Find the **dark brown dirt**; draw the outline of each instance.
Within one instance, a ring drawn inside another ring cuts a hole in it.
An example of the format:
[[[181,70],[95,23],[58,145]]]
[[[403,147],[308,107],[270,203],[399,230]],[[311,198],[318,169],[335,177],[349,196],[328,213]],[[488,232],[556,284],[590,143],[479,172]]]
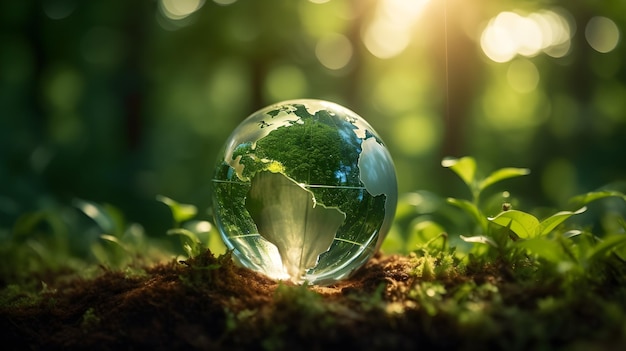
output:
[[[510,328],[464,324],[447,313],[430,313],[407,293],[419,281],[411,271],[415,266],[416,257],[396,256],[376,256],[350,279],[332,286],[322,287],[295,286],[274,281],[249,270],[235,266],[228,255],[217,258],[208,253],[182,263],[174,262],[155,266],[135,274],[106,270],[97,278],[59,281],[51,284],[31,302],[32,296],[18,295],[0,307],[0,340],[15,349],[160,350],[241,350],[245,349],[276,350],[332,350],[336,349],[397,350],[459,350],[552,348],[557,349],[569,345],[558,337],[545,339],[521,336],[514,326]],[[445,281],[450,290],[469,279],[465,276],[450,276]],[[601,341],[612,347],[622,342],[614,333]],[[475,280],[502,280],[486,270]],[[496,336],[503,332],[504,341]],[[506,326],[506,315],[500,321]]]
[[[122,272],[106,270],[96,279],[74,279],[48,286],[36,304],[19,303],[27,296],[16,296],[10,307],[0,309],[0,328],[3,341],[20,349],[180,349],[184,348],[201,349],[275,348],[299,342],[306,347],[316,348],[325,344],[323,330],[315,330],[303,325],[301,332],[312,335],[299,335],[284,331],[287,343],[271,340],[262,345],[267,336],[275,337],[283,332],[280,328],[291,329],[298,321],[298,311],[291,306],[292,302],[289,296],[277,297],[277,290],[281,285],[286,295],[292,291],[295,300],[299,294],[308,297],[337,302],[345,300],[354,292],[372,292],[383,283],[388,283],[388,289],[407,280],[406,260],[398,257],[376,258],[354,277],[335,286],[321,287],[297,287],[274,281],[247,269],[235,266],[228,255],[216,258],[209,252],[186,262],[174,262],[147,268],[144,273],[131,276]],[[344,314],[353,319],[345,327],[364,318],[358,311],[350,311],[347,303],[346,310],[336,314]],[[348,335],[336,330],[332,343],[337,345],[349,343]],[[251,316],[246,323],[237,323],[247,314]],[[258,327],[251,327],[254,320]]]

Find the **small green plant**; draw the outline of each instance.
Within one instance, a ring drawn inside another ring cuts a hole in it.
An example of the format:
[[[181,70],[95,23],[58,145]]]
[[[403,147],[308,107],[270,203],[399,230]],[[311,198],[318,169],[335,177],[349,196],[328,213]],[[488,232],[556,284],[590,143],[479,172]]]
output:
[[[43,201],[40,209],[23,213],[10,228],[0,230],[0,270],[0,274],[7,283],[18,283],[22,286],[34,286],[30,280],[39,275],[53,277],[61,272],[67,273],[74,272],[84,277],[91,275],[101,266],[111,269],[129,269],[130,263],[146,263],[151,262],[152,249],[141,225],[127,222],[120,210],[111,205],[75,199],[69,205],[50,199]],[[41,284],[40,280],[34,283]]]
[[[525,168],[502,168],[495,171],[484,178],[477,177],[477,164],[474,158],[470,157],[454,158],[449,157],[442,160],[442,166],[450,169],[460,177],[470,190],[471,196],[471,200],[452,198],[448,198],[447,202],[460,208],[469,214],[477,223],[482,233],[487,233],[488,229],[488,220],[481,208],[481,196],[485,189],[493,185],[506,179],[522,176],[530,174],[530,170]]]
[[[93,202],[77,199],[75,199],[73,203],[76,208],[80,210],[83,214],[92,219],[96,226],[89,229],[97,231],[97,239],[90,243],[91,251],[93,255],[101,265],[111,268],[121,269],[125,268],[132,262],[137,260],[145,255],[147,240],[145,233],[142,226],[136,223],[127,223],[121,211],[112,205],[106,204],[100,204]]]
[[[208,249],[215,254],[220,254],[225,252],[226,248],[213,225],[209,222],[204,220],[193,220],[197,215],[198,211],[196,206],[189,204],[183,204],[165,196],[159,195],[156,200],[161,202],[169,208],[172,214],[173,220],[173,227],[167,231],[167,235],[174,236],[180,236],[181,240],[181,245],[188,258],[194,257],[199,255]]]
[[[72,245],[70,237],[70,227],[63,217],[62,209],[56,206],[50,206],[43,209],[22,214],[16,221],[1,241],[0,252],[1,259],[0,264],[0,275],[6,279],[20,281],[31,273],[41,271],[57,271],[65,267],[76,265],[75,261],[71,259],[72,253]]]
[[[232,272],[233,263],[231,254],[233,253],[229,251],[217,257],[209,250],[206,250],[199,255],[193,256],[186,260],[181,260],[180,263],[185,264],[189,269],[179,276],[182,282],[189,287],[211,286],[220,277],[225,281],[227,280],[226,276]]]
[[[571,217],[585,212],[589,203],[609,197],[626,198],[622,193],[615,191],[592,192],[574,197],[570,202],[579,209],[572,211],[559,211],[542,220],[527,212],[511,208],[505,202],[500,213],[492,217],[485,216],[481,206],[481,196],[486,188],[503,180],[529,174],[530,170],[522,168],[502,168],[481,179],[476,177],[476,161],[470,157],[457,158],[447,158],[442,161],[443,166],[449,168],[459,176],[468,187],[472,195],[472,200],[448,198],[447,202],[463,210],[476,222],[478,232],[474,232],[469,235],[459,235],[464,242],[489,246],[497,257],[489,256],[490,250],[478,249],[471,252],[474,258],[482,256],[485,260],[503,259],[512,266],[530,258],[551,264],[561,273],[570,272],[588,273],[595,272],[601,260],[605,264],[608,258],[613,262],[621,262],[620,273],[623,269],[626,243],[626,226],[623,219],[619,219],[621,230],[617,233],[602,233],[605,235],[595,235],[588,231],[564,226],[564,222]]]

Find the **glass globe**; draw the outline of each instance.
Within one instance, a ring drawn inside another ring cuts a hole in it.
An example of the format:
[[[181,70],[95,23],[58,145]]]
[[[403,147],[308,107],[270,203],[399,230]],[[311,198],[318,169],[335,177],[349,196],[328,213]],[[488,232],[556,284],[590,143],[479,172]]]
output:
[[[227,247],[233,251],[234,257],[241,265],[260,272],[272,278],[300,283],[327,285],[347,277],[375,254],[390,228],[397,204],[397,184],[394,166],[389,152],[373,128],[357,114],[337,104],[326,101],[304,99],[287,101],[272,105],[253,113],[236,128],[225,143],[223,153],[218,160],[213,181],[213,209],[216,224]]]

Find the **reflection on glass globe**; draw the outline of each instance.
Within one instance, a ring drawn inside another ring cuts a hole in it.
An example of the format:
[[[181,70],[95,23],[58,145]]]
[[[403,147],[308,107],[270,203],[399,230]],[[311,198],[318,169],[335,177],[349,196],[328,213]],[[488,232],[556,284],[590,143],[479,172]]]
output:
[[[225,243],[239,263],[275,279],[290,280],[296,283],[329,284],[348,276],[367,261],[378,249],[391,225],[397,202],[397,181],[391,157],[378,135],[366,121],[352,111],[333,103],[319,100],[291,100],[264,108],[252,114],[237,127],[227,141],[216,168],[213,181],[213,204],[215,220]]]

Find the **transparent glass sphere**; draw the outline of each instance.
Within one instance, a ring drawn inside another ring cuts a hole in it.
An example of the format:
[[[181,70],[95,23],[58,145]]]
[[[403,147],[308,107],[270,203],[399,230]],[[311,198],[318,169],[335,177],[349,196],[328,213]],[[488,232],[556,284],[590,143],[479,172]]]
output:
[[[234,257],[241,265],[260,272],[272,278],[302,283],[327,285],[347,277],[375,254],[390,228],[397,204],[397,184],[395,170],[390,154],[378,135],[368,123],[355,113],[337,104],[325,101],[304,99],[287,101],[272,105],[255,112],[240,124],[231,134],[217,163],[213,181],[213,209],[216,224],[227,247],[233,251]]]

